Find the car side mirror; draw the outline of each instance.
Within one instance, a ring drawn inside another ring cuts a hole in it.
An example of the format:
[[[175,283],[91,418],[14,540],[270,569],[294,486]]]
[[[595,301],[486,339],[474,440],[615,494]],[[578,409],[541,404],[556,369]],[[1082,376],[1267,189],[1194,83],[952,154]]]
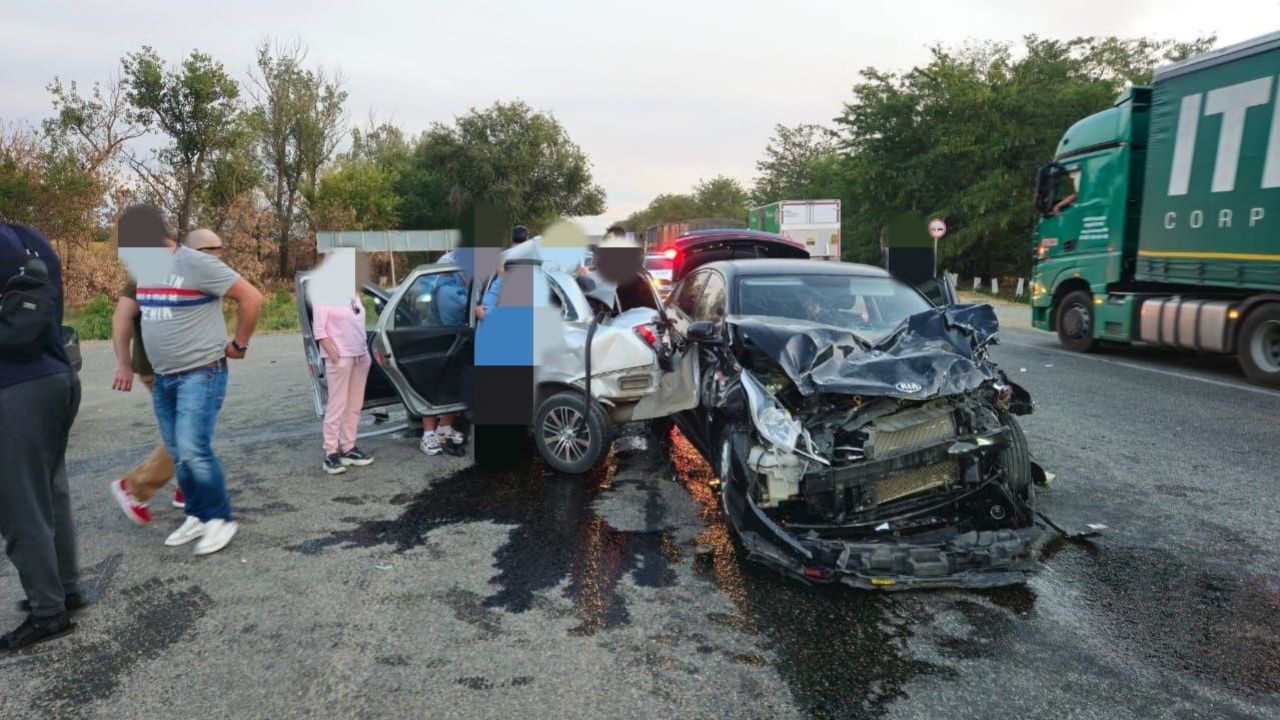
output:
[[[721,338],[718,324],[711,321],[697,321],[690,324],[687,329],[686,334],[689,341],[702,343],[719,342]]]

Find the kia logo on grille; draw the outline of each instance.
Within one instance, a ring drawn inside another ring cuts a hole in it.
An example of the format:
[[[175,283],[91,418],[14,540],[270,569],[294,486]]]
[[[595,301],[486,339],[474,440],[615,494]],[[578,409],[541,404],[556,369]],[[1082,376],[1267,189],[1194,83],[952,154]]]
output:
[[[918,392],[923,388],[920,384],[912,382],[901,381],[901,382],[896,383],[895,388],[900,392],[909,394]]]

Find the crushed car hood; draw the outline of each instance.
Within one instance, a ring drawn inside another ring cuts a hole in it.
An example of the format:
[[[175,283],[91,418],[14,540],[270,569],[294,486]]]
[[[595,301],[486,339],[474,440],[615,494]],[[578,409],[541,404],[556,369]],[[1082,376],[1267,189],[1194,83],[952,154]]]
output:
[[[982,349],[998,335],[998,321],[990,304],[966,304],[933,309],[908,317],[891,333],[870,342],[845,329],[783,318],[759,316],[731,316],[725,322],[736,327],[748,349],[762,352],[778,364],[802,394],[827,393],[915,399],[954,395],[972,391],[987,382],[1002,377],[1001,370],[982,356]]]

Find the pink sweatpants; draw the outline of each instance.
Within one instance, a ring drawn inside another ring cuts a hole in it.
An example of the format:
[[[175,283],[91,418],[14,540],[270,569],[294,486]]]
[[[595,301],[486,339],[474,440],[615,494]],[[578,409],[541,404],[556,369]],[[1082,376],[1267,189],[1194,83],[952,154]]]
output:
[[[326,455],[348,451],[354,446],[371,360],[368,354],[358,357],[341,357],[337,363],[325,358],[328,393],[328,401],[323,423],[324,451]]]

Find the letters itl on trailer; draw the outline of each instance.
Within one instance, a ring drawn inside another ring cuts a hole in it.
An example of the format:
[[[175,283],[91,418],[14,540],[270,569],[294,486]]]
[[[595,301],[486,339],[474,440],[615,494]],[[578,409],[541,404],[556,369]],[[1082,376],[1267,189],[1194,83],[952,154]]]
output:
[[[1255,273],[1280,273],[1280,111],[1280,34],[1248,50],[1162,69],[1156,75],[1153,91],[1137,278],[1225,285],[1247,284]]]

